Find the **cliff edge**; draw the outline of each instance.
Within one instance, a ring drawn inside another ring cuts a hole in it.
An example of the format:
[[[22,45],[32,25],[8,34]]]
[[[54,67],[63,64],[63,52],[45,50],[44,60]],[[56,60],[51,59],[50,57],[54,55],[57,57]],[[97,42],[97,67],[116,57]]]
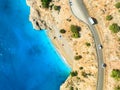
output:
[[[68,78],[63,85],[59,88],[62,90],[74,90],[72,89],[81,90],[94,90],[96,89],[97,77],[97,64],[96,55],[94,47],[95,47],[92,35],[87,25],[82,22],[81,22],[73,16],[70,10],[69,4],[68,0],[52,0],[49,5],[49,8],[43,8],[41,1],[42,0],[27,0],[27,3],[30,7],[30,21],[32,22],[33,26],[36,30],[46,29],[48,33],[48,35],[58,51],[65,59],[65,61],[72,69],[71,75]],[[76,27],[75,26],[79,27],[79,31],[77,34],[72,32],[71,29],[72,26]],[[66,32],[62,33],[61,34],[61,30],[63,30]],[[78,33],[80,35],[77,37]]]

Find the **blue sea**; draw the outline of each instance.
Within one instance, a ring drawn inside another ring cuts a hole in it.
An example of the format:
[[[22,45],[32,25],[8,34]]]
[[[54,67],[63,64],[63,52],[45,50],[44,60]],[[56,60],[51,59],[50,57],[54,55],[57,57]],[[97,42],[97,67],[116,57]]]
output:
[[[52,44],[50,40],[47,35],[47,31],[45,30],[38,31],[34,30],[31,23],[29,19],[30,8],[26,5],[26,1],[24,0],[0,0],[0,90],[58,90],[60,89],[60,85],[65,81],[69,74],[71,70],[69,66],[66,64],[64,62],[60,55],[56,52],[55,48]]]

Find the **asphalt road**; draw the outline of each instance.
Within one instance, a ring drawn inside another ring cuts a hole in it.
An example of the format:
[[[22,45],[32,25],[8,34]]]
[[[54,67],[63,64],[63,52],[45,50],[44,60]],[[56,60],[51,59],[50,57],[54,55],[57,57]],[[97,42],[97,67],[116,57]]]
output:
[[[69,4],[72,12],[74,16],[80,20],[81,21],[87,24],[91,31],[94,39],[96,50],[97,57],[98,63],[98,72],[97,85],[96,90],[103,90],[104,76],[104,68],[102,68],[102,64],[104,63],[103,60],[103,56],[102,49],[98,49],[100,48],[97,46],[101,44],[99,36],[97,31],[94,26],[95,25],[92,25],[88,18],[90,17],[86,8],[83,2],[83,0],[69,0]]]

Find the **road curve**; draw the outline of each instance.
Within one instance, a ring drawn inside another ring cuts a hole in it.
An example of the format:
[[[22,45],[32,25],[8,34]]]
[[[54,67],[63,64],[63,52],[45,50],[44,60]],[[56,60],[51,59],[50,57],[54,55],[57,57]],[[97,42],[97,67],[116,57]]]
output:
[[[94,39],[96,50],[97,57],[98,63],[98,72],[97,85],[96,90],[103,90],[104,75],[104,68],[102,68],[102,64],[104,63],[103,60],[104,62],[103,58],[103,54],[101,49],[99,49],[98,45],[101,45],[100,39],[97,31],[93,25],[91,23],[88,18],[90,17],[86,8],[84,4],[83,0],[69,0],[69,2],[70,8],[74,16],[83,22],[87,24],[92,33]]]

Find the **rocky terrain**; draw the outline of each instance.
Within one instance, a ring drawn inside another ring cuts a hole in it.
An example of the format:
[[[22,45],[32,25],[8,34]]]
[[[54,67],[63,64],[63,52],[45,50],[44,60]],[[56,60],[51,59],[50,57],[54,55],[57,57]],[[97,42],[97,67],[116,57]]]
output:
[[[69,64],[72,69],[72,71],[76,71],[78,75],[74,76],[69,76],[65,83],[61,86],[61,90],[73,90],[74,87],[74,90],[94,90],[96,89],[97,79],[97,64],[96,53],[94,47],[94,43],[92,35],[87,25],[81,22],[74,17],[70,10],[68,0],[63,0],[65,1],[59,0],[53,0],[50,4],[51,7],[47,9],[43,8],[40,0],[27,0],[27,3],[30,7],[30,20],[32,23],[35,29],[39,30],[42,29],[46,29],[48,33],[48,35],[58,51],[65,59],[67,64]],[[98,24],[95,25],[96,29],[98,30],[99,34],[103,47],[104,62],[108,65],[105,69],[105,73],[104,90],[114,90],[115,86],[120,84],[119,80],[117,82],[110,76],[111,74],[112,69],[120,69],[120,65],[119,67],[120,61],[120,32],[116,33],[117,34],[112,33],[109,29],[109,26],[113,23],[117,23],[120,25],[120,14],[119,10],[115,8],[115,3],[119,1],[120,1],[120,0],[84,0],[84,2],[86,6],[91,17],[93,17],[97,20]],[[71,25],[76,25],[80,27],[81,27],[80,34],[80,38],[73,38],[72,35],[70,28]],[[107,15],[112,15],[113,19],[111,21],[107,21],[106,18]],[[74,57],[77,55],[81,55],[83,57],[79,60],[75,60]],[[53,6],[59,6],[60,8],[59,10],[55,10]],[[66,30],[66,33],[62,34],[60,31],[62,29]],[[90,46],[87,46],[86,43],[90,43]]]

